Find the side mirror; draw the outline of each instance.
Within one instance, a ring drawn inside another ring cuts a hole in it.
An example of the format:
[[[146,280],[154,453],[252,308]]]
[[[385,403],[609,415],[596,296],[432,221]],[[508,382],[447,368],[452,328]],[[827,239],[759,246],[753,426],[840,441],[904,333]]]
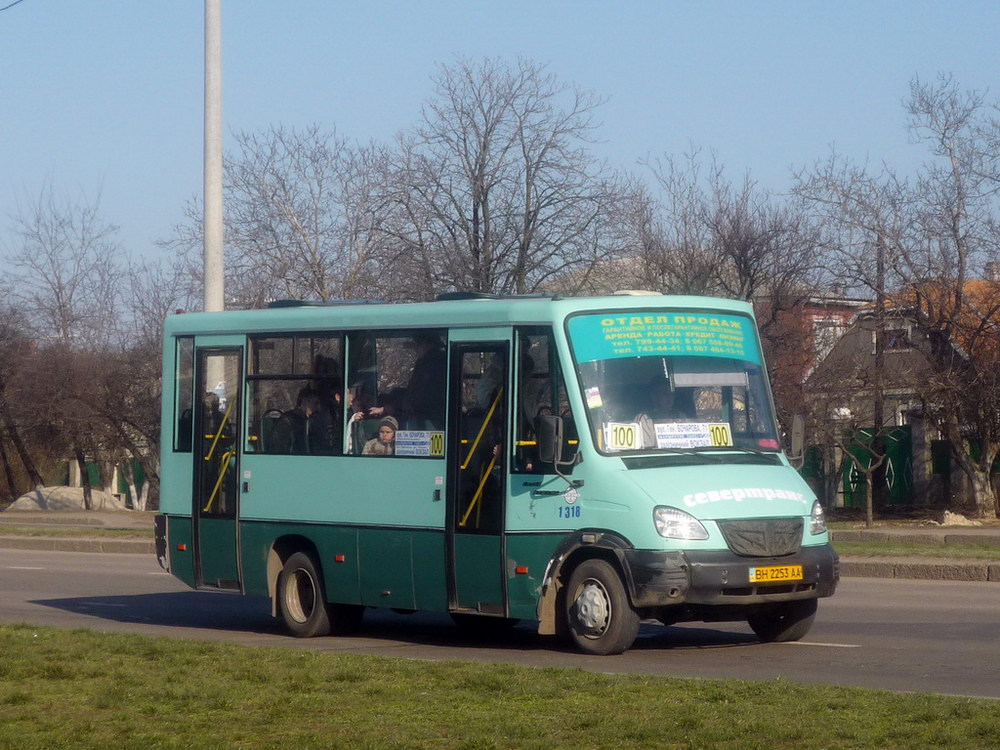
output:
[[[804,440],[805,424],[803,414],[795,414],[792,419],[791,436],[791,446],[789,458],[790,462],[797,468],[801,467],[804,461]]]
[[[541,462],[556,465],[561,464],[563,439],[563,421],[561,417],[555,416],[537,416],[534,421],[534,425],[537,442],[538,457]]]

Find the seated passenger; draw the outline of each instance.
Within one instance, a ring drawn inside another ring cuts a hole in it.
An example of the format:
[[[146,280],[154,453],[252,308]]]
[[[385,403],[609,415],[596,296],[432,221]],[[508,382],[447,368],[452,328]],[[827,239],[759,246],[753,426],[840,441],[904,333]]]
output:
[[[304,454],[308,453],[307,442],[307,421],[316,399],[310,388],[305,388],[300,391],[295,408],[282,412],[280,416],[270,430],[268,445],[268,453],[293,454]]]
[[[379,425],[379,429],[378,436],[366,442],[362,451],[362,455],[370,455],[383,456],[394,455],[394,448],[396,432],[398,429],[398,423],[396,419],[388,415],[382,419]]]

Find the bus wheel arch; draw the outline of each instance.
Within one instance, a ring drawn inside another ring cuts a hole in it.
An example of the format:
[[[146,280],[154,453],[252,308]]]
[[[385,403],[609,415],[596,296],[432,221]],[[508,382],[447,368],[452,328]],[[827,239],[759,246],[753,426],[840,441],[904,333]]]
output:
[[[600,531],[575,533],[561,544],[551,559],[543,579],[542,589],[538,604],[539,634],[565,636],[570,635],[566,618],[566,588],[576,568],[588,560],[601,559],[613,568],[620,580],[631,605],[634,601],[634,588],[629,569],[624,557],[624,550],[631,548],[631,544],[624,538],[612,532]]]
[[[290,623],[283,608],[283,592],[280,585],[282,573],[292,556],[300,553],[310,557],[314,571],[311,575],[303,571],[300,576],[314,575],[318,593],[317,604],[325,608],[327,623],[322,626],[323,634],[341,635],[357,631],[361,625],[365,608],[362,604],[333,603],[328,601],[322,558],[316,545],[306,537],[298,535],[289,535],[276,540],[269,551],[267,562],[267,576],[268,590],[272,605],[272,616],[283,618],[291,631],[297,635],[296,628]],[[317,611],[316,617],[322,617]],[[321,635],[317,632],[312,635]]]

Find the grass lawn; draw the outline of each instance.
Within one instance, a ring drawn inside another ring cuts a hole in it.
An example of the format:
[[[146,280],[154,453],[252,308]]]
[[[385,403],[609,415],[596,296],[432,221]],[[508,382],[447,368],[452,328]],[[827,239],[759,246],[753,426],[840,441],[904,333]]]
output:
[[[214,644],[22,626],[0,627],[0,747],[7,748],[282,748],[616,748],[979,748],[1000,746],[1000,714],[994,701],[832,687],[800,686],[783,681],[762,682],[670,679],[457,662],[432,662]],[[607,659],[607,670],[615,670],[614,658]]]

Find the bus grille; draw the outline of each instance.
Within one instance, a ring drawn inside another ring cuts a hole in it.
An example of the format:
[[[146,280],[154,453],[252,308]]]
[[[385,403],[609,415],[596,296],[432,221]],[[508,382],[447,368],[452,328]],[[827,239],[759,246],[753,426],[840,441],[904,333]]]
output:
[[[765,557],[790,555],[798,552],[801,544],[803,524],[803,518],[780,518],[774,519],[739,520],[722,520],[717,523],[723,534],[731,551],[740,556],[753,557]]]

